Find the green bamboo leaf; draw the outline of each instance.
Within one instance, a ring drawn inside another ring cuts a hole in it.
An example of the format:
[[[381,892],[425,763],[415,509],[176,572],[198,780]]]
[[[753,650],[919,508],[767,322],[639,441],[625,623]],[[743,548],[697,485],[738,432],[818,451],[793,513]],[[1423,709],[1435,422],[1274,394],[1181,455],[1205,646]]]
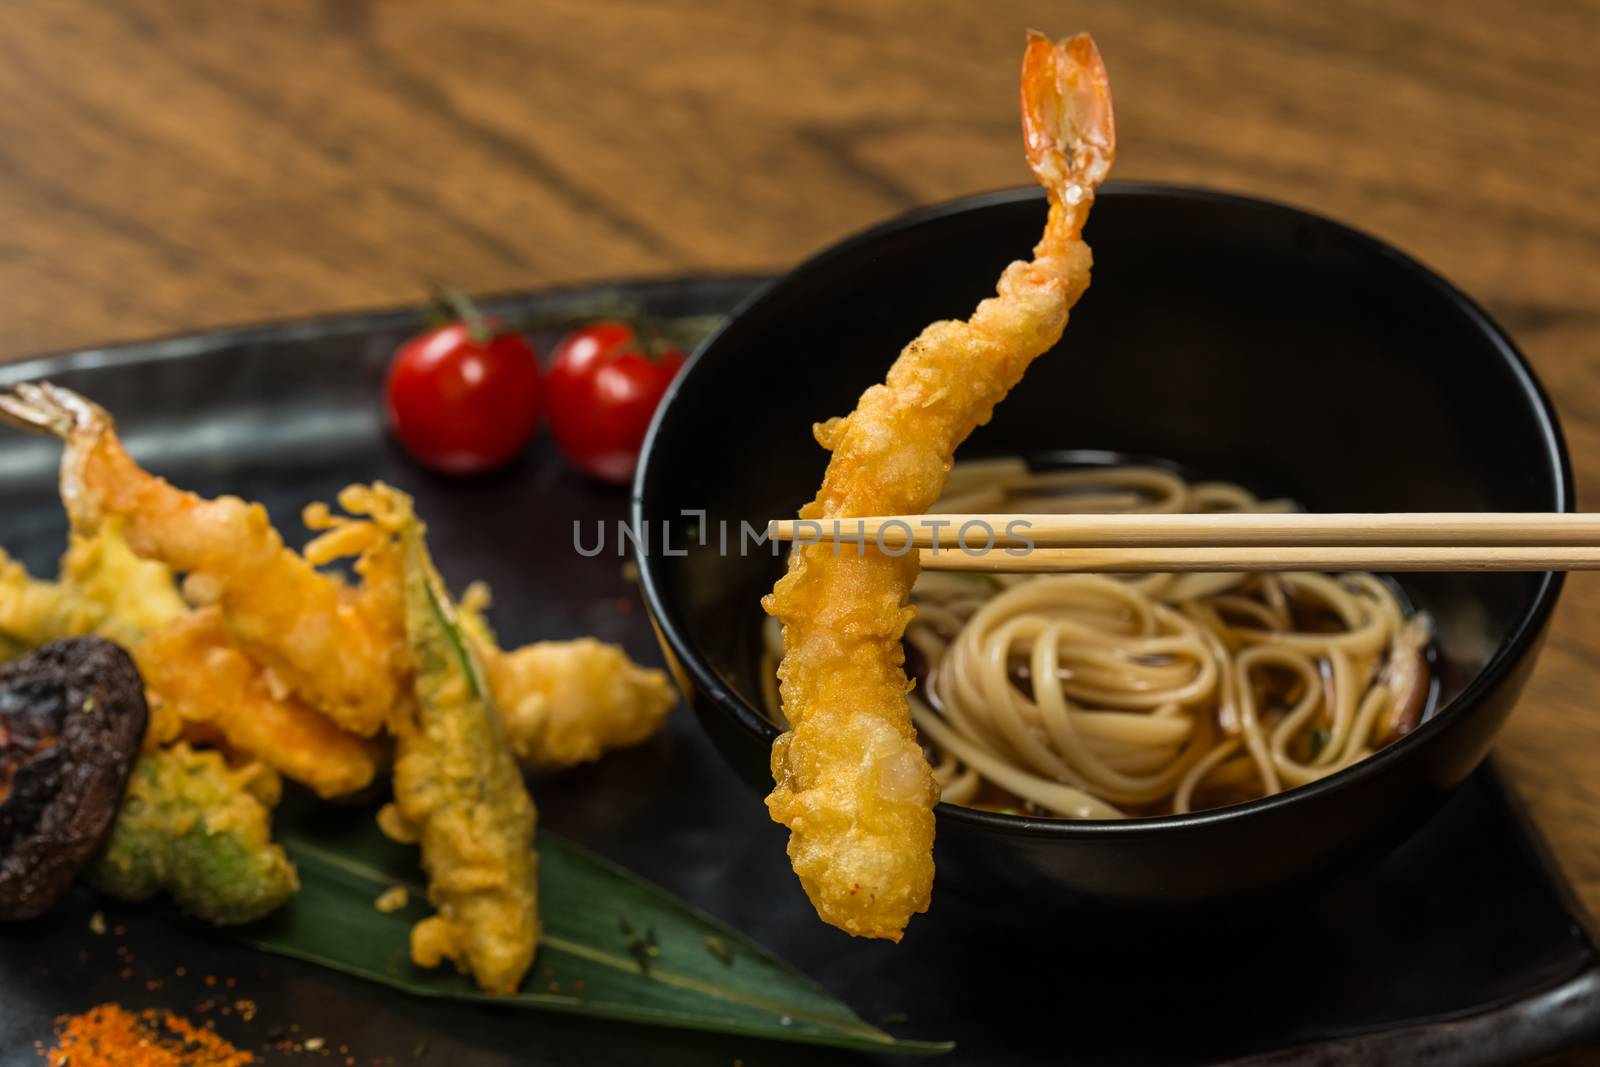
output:
[[[482,1002],[753,1037],[883,1052],[931,1054],[949,1051],[951,1043],[900,1040],[867,1023],[822,988],[743,935],[639,877],[553,834],[540,833],[541,910],[546,929],[534,968],[520,993],[506,998],[481,993],[471,981],[446,968],[423,971],[409,960],[409,930],[429,910],[414,850],[392,843],[374,828],[370,811],[321,807],[300,812],[288,804],[280,814],[280,841],[298,867],[303,889],[288,906],[266,921],[227,932],[262,950],[313,962],[417,995]],[[404,886],[410,899],[405,908],[384,914],[373,907],[376,897],[395,886]]]

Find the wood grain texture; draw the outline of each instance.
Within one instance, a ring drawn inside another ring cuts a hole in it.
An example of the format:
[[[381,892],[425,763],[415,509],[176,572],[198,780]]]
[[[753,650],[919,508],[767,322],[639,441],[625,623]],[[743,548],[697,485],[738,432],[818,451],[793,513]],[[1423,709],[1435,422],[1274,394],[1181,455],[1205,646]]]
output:
[[[481,291],[623,275],[779,268],[853,230],[914,205],[1026,181],[1015,118],[1015,71],[1023,27],[1094,30],[1116,83],[1121,147],[1118,176],[1205,184],[1287,200],[1356,224],[1421,257],[1485,303],[1519,340],[1556,398],[1574,451],[1583,503],[1600,505],[1600,1],[1303,4],[1294,0],[1096,4],[1072,0],[1012,4],[755,2],[244,0],[8,0],[0,27],[0,358],[226,324],[415,301],[430,278]],[[1540,669],[1498,749],[1591,910],[1600,911],[1600,576],[1573,576]]]

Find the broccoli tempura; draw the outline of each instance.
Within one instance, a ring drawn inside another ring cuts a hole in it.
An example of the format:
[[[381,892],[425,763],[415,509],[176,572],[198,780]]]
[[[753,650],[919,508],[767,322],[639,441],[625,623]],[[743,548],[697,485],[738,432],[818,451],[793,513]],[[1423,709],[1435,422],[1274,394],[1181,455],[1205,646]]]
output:
[[[231,769],[218,751],[195,751],[185,743],[141,755],[133,770],[124,799],[104,848],[88,869],[88,878],[99,891],[120,899],[142,901],[166,890],[185,911],[218,925],[245,923],[262,917],[286,902],[299,888],[297,873],[281,848],[270,840],[270,810],[278,800],[280,784],[274,772],[259,763]]]

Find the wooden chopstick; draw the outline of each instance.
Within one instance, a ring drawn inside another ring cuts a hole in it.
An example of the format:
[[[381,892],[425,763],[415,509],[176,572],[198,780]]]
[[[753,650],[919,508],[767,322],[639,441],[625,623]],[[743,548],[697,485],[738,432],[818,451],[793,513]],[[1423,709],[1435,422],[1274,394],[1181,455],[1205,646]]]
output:
[[[965,527],[968,544],[983,544],[992,530],[995,545],[1031,544],[1036,548],[1120,547],[1321,546],[1600,546],[1600,513],[1377,513],[1373,514],[1230,513],[1197,514],[944,514],[870,517],[833,520],[773,520],[768,532],[776,540],[851,541],[862,539],[889,549],[911,543],[919,547],[941,546],[955,549]]]
[[[1004,573],[1078,572],[1097,573],[1287,571],[1459,572],[1600,570],[1600,547],[1398,546],[1320,547],[1245,546],[1237,547],[1037,548],[1019,556],[999,548],[979,555],[955,549],[918,549],[922,567],[929,570]],[[840,544],[842,554],[853,554],[855,546]]]
[[[900,555],[915,546],[925,569],[1012,573],[1055,572],[1121,573],[1202,571],[1559,571],[1600,569],[1600,514],[1548,513],[1386,513],[1364,514],[1216,513],[1208,514],[952,514],[871,517],[821,521],[777,520],[768,525],[773,539],[836,543],[839,554],[854,554],[869,544]]]

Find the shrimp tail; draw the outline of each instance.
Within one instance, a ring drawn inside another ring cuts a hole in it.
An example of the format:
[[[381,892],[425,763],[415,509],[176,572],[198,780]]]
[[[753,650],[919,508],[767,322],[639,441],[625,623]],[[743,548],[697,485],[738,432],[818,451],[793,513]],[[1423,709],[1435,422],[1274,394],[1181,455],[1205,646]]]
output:
[[[67,443],[68,448],[60,470],[61,494],[74,530],[92,534],[104,516],[93,495],[85,490],[84,466],[95,442],[115,424],[106,410],[79,394],[46,381],[20,383],[0,390],[0,421],[25,431],[53,435]]]
[[[1029,31],[1021,78],[1021,107],[1025,148],[1030,167],[1051,198],[1052,212],[1046,239],[1060,242],[1076,238],[1087,216],[1096,190],[1108,174],[1115,158],[1116,146],[1114,113],[1108,75],[1093,38],[1086,32],[1054,42],[1036,31]]]
[[[64,439],[68,438],[76,427],[87,423],[96,417],[107,417],[104,411],[87,399],[69,391],[43,381],[21,383],[0,389],[0,420],[27,431],[47,433]]]

